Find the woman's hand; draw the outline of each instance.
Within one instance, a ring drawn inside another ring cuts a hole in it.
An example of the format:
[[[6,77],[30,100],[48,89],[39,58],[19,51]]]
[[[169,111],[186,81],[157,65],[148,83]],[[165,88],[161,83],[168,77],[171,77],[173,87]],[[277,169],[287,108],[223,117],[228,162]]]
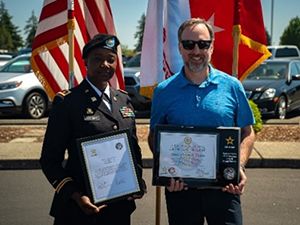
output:
[[[99,213],[101,209],[102,209],[108,206],[107,205],[103,205],[98,207],[91,203],[89,197],[82,195],[78,192],[76,192],[72,195],[72,199],[74,199],[81,209],[86,215],[90,215],[95,213]]]

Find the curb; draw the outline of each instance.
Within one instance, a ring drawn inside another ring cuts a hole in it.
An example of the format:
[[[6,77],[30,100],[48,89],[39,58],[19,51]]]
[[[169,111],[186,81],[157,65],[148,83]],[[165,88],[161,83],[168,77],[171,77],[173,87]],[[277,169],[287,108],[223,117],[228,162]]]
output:
[[[296,169],[300,169],[300,160],[296,159],[252,159],[250,158],[248,162],[246,167],[249,168],[283,168]],[[34,160],[26,159],[24,160],[0,160],[0,170],[15,170],[36,169],[41,169],[41,167],[39,163],[39,160],[33,159]],[[145,158],[147,159],[143,159],[143,167],[146,168],[152,168],[153,162],[153,160],[149,158]]]

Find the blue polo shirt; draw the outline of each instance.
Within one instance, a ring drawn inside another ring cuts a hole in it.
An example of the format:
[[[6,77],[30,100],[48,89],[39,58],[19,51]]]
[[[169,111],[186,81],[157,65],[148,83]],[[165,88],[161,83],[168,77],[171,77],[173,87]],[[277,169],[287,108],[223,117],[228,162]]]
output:
[[[251,108],[245,95],[244,88],[239,80],[223,72],[215,69],[209,64],[210,72],[207,78],[200,86],[189,81],[185,78],[183,70],[162,82],[155,88],[153,98],[150,125],[150,131],[154,133],[154,126],[157,124],[168,124],[184,126],[188,126],[217,127],[221,126],[230,127],[234,126],[243,128],[244,127],[254,124],[254,119]]]

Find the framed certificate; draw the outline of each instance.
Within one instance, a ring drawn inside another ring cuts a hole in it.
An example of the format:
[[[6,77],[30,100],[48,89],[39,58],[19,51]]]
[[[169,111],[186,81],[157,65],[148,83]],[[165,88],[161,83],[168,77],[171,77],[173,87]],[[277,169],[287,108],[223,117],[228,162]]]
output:
[[[132,151],[132,145],[130,139],[130,134],[129,130],[124,130],[83,138],[77,140],[77,144],[79,149],[80,157],[85,179],[88,195],[94,205],[100,205],[126,198],[135,194],[142,194],[143,191],[141,179],[137,169],[135,156]]]
[[[158,186],[168,186],[171,178],[182,178],[188,187],[223,187],[230,183],[236,185],[239,183],[240,143],[240,128],[232,127],[220,127],[216,128],[206,127],[189,127],[166,125],[156,125],[155,130],[155,148],[153,154],[153,177],[152,184]]]

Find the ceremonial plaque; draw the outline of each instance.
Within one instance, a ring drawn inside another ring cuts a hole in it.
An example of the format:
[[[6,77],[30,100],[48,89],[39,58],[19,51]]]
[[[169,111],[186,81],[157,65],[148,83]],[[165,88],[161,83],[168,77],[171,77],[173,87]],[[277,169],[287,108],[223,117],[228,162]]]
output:
[[[189,187],[223,187],[231,183],[235,185],[239,184],[240,151],[240,128],[234,127],[220,127],[216,128],[206,127],[187,127],[167,125],[155,125],[155,148],[153,154],[154,160],[152,184],[158,186],[169,186],[171,178],[182,178],[185,184]]]
[[[81,162],[84,174],[88,195],[91,201],[96,205],[100,205],[126,198],[135,194],[142,194],[143,191],[141,179],[138,173],[136,161],[135,157],[132,151],[132,145],[129,136],[130,135],[129,130],[123,130],[90,137],[82,138],[77,140],[77,144],[79,149]]]

